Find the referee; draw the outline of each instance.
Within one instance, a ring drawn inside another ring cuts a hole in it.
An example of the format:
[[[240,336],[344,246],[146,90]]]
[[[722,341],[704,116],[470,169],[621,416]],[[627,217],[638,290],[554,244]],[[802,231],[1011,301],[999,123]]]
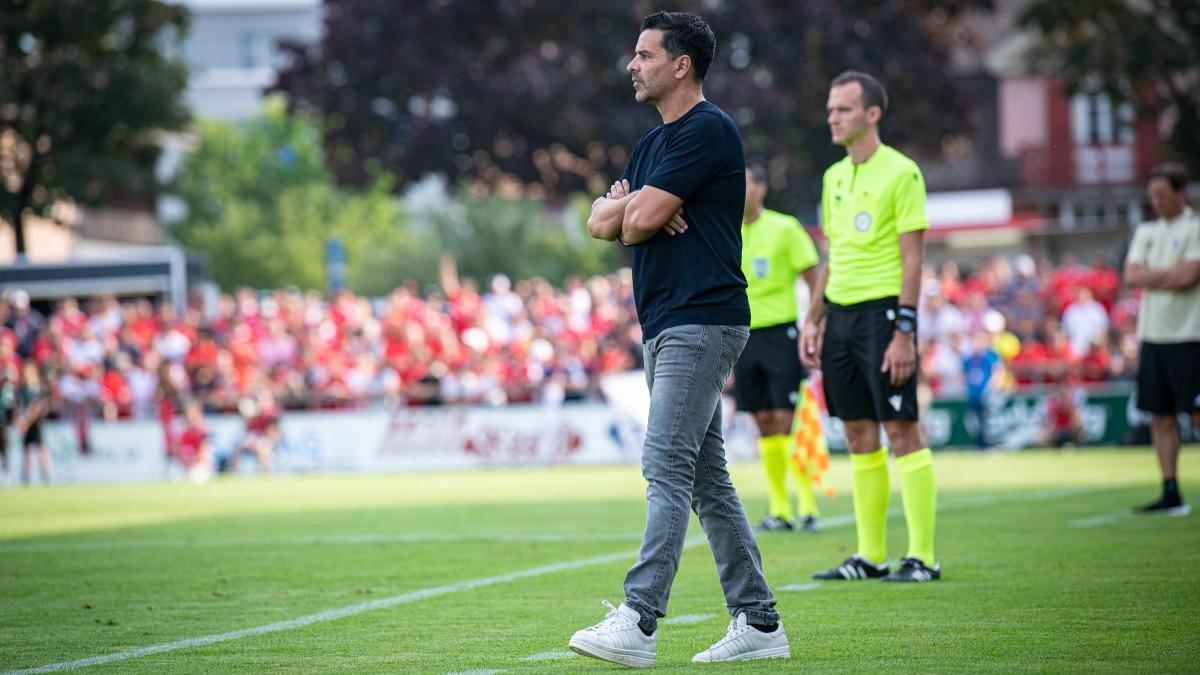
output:
[[[923,176],[914,162],[880,141],[878,126],[887,109],[887,92],[873,76],[849,70],[833,79],[826,108],[833,142],[846,148],[848,155],[825,172],[822,193],[823,227],[829,243],[829,262],[821,276],[802,331],[801,356],[808,368],[822,367],[825,396],[830,414],[842,419],[853,471],[853,498],[858,540],[856,553],[836,567],[813,575],[816,579],[875,579],[903,582],[924,582],[938,579],[941,572],[934,555],[936,492],[931,451],[926,447],[918,421],[916,390],[916,309],[927,219]],[[899,473],[909,538],[908,553],[895,571],[890,570],[886,546],[886,523],[890,488],[887,449],[881,445],[880,422],[884,427]]]
[[[818,255],[811,239],[796,218],[764,208],[764,200],[768,189],[765,170],[749,163],[746,167],[746,200],[742,230],[742,270],[748,282],[747,291],[751,312],[750,337],[734,369],[734,394],[738,409],[753,414],[760,434],[759,450],[767,480],[769,513],[758,526],[761,531],[791,531],[796,525],[787,486],[792,424],[799,386],[806,374],[799,357],[797,320],[796,279],[803,277],[811,297],[815,286]],[[798,465],[796,485],[799,497],[800,527],[808,532],[819,529],[812,481]]]

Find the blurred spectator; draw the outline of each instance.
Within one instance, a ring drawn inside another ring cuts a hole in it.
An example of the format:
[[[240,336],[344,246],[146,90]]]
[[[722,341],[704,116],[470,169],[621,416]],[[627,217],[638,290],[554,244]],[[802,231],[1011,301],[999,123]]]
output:
[[[203,407],[199,401],[193,400],[184,405],[185,425],[180,431],[177,445],[178,453],[176,457],[189,479],[197,483],[204,483],[211,477],[213,470],[213,460],[208,430],[203,415]]]
[[[1112,358],[1109,346],[1108,333],[1102,332],[1095,335],[1082,355],[1078,362],[1078,374],[1081,381],[1085,383],[1100,383],[1109,379]]]
[[[1092,290],[1087,287],[1080,287],[1076,290],[1075,301],[1068,306],[1062,316],[1062,325],[1066,332],[1072,348],[1076,354],[1082,354],[1086,352],[1090,343],[1100,334],[1108,329],[1109,325],[1108,315],[1103,305],[1095,300]]]
[[[256,458],[259,472],[270,473],[275,452],[282,438],[282,434],[279,422],[279,412],[272,394],[267,390],[262,390],[255,399],[244,399],[239,406],[246,425],[244,438],[235,449],[229,461],[228,468],[229,472],[236,472],[241,457],[246,454],[251,454]]]
[[[7,473],[9,466],[8,442],[9,438],[9,426],[15,425],[17,412],[21,362],[15,351],[16,339],[5,329],[0,329],[0,472]]]
[[[924,296],[924,301],[920,307],[919,324],[922,328],[922,335],[936,342],[944,342],[954,335],[961,334],[964,329],[964,321],[963,314],[955,304],[948,302],[945,295],[940,292],[935,292]]]
[[[1013,331],[1022,342],[1039,340],[1045,312],[1044,307],[1037,297],[1036,291],[1023,287],[1016,292],[1014,302],[1007,308],[1009,323]]]
[[[126,380],[130,395],[130,408],[131,416],[138,419],[148,419],[154,416],[156,397],[158,389],[158,372],[157,355],[153,352],[147,352],[141,355],[141,360],[130,368],[126,376]]]
[[[132,368],[129,354],[122,352],[118,352],[112,356],[105,359],[103,375],[100,382],[100,398],[102,405],[102,417],[107,421],[113,421],[131,416],[133,397],[128,380],[128,376]]]
[[[977,446],[982,449],[988,447],[987,428],[987,410],[995,384],[999,380],[1002,363],[1000,355],[992,346],[991,336],[985,330],[978,330],[972,334],[970,350],[962,357],[962,369],[965,377],[967,409],[969,416],[974,420],[975,434]]]
[[[1055,447],[1062,447],[1068,444],[1079,446],[1083,444],[1084,431],[1081,411],[1083,407],[1082,391],[1075,388],[1066,380],[1062,380],[1057,385],[1052,396],[1047,397],[1043,428],[1043,444]]]
[[[17,400],[18,404],[15,428],[19,436],[23,454],[22,469],[22,482],[27,485],[32,481],[32,456],[37,456],[41,477],[44,483],[49,483],[51,474],[51,459],[48,449],[43,441],[42,423],[50,408],[50,392],[37,364],[32,361],[26,361],[23,365]]]
[[[58,381],[57,392],[63,404],[62,409],[63,417],[70,420],[75,431],[77,446],[81,455],[87,456],[91,453],[90,440],[90,426],[94,407],[101,401],[101,388],[98,372],[94,365],[88,362],[80,362],[61,376]]]
[[[11,294],[11,311],[5,325],[12,333],[16,340],[17,354],[23,358],[30,358],[33,354],[33,349],[36,341],[44,329],[45,321],[42,315],[30,306],[30,298],[26,291],[18,289]]]

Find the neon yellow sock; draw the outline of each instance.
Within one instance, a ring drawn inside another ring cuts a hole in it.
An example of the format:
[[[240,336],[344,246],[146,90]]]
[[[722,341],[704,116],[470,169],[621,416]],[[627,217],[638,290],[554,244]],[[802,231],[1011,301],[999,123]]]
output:
[[[930,566],[935,565],[934,544],[936,513],[936,486],[934,472],[932,466],[932,454],[930,448],[925,448],[896,459],[900,474],[902,495],[909,539],[908,557],[917,557]]]
[[[801,517],[810,515],[815,517],[819,515],[812,479],[806,469],[801,467],[798,463],[793,462],[794,473],[798,498],[798,504],[799,514]]]
[[[887,559],[886,532],[888,502],[890,490],[886,448],[881,448],[875,452],[867,454],[850,454],[853,476],[853,499],[858,539],[858,555],[879,565]]]
[[[760,453],[767,480],[769,510],[771,515],[791,521],[794,517],[787,491],[787,465],[788,437],[784,435],[772,435],[760,438]]]

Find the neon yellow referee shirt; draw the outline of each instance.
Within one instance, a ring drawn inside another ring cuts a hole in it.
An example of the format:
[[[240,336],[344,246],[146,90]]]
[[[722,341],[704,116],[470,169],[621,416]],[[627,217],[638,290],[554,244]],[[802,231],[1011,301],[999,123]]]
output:
[[[798,274],[818,263],[818,255],[815,246],[798,219],[765,208],[756,220],[742,225],[742,270],[748,282],[747,291],[751,313],[750,329],[754,329],[796,322],[798,312],[795,290],[795,282]]]
[[[902,279],[902,261],[899,243],[899,234],[928,229],[924,179],[917,164],[888,145],[881,145],[867,161],[855,166],[849,155],[829,168],[824,174],[822,193],[823,230],[829,242],[829,267],[825,296],[837,305],[850,305],[900,294]]]

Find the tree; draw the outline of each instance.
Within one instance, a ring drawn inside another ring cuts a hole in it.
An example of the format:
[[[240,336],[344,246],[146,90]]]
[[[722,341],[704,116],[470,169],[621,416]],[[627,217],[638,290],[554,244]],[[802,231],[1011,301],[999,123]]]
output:
[[[616,250],[587,238],[583,217],[565,217],[554,223],[544,205],[536,200],[494,197],[460,200],[436,181],[413,188],[422,194],[407,199],[408,207],[393,195],[392,177],[381,173],[365,189],[336,187],[325,160],[320,126],[305,114],[288,114],[278,98],[268,101],[261,116],[239,124],[205,120],[197,124],[198,144],[185,161],[172,187],[186,207],[186,219],[172,227],[172,235],[185,246],[208,254],[214,279],[222,287],[278,288],[289,285],[316,290],[327,289],[325,245],[333,237],[345,246],[348,288],[358,292],[380,296],[412,279],[423,285],[437,282],[439,252],[454,252],[464,274],[482,278],[501,271],[519,279],[539,275],[557,281],[571,274],[585,275],[612,269]]]
[[[221,287],[277,288],[292,285],[315,290],[326,289],[325,246],[332,236],[342,241],[347,254],[347,283],[351,289],[381,292],[379,270],[366,265],[380,251],[389,251],[397,267],[422,256],[421,244],[404,229],[403,215],[392,194],[390,177],[379,177],[364,190],[346,190],[336,187],[324,161],[319,125],[303,115],[288,115],[280,101],[269,101],[262,116],[240,124],[203,120],[197,126],[199,140],[196,149],[186,158],[172,188],[187,208],[186,218],[172,228],[172,235],[185,246],[208,253],[214,279]],[[430,262],[424,274],[432,278],[435,262]]]
[[[502,272],[517,280],[541,276],[556,284],[571,275],[584,277],[611,271],[619,262],[620,248],[591,239],[586,232],[586,208],[590,210],[590,200],[576,200],[556,222],[542,200],[493,197],[464,199],[436,215],[429,233],[440,250],[454,253],[460,273],[480,279]]]
[[[145,197],[153,194],[157,131],[179,129],[188,119],[181,95],[186,85],[186,70],[170,48],[181,39],[188,22],[185,8],[156,0],[10,0],[0,5],[0,182],[0,213],[14,228],[18,256],[26,252],[24,220],[27,214],[46,215],[56,203],[72,200],[95,204],[115,195]]]
[[[1071,93],[1088,89],[1102,91],[1115,101],[1129,101],[1138,105],[1140,113],[1157,116],[1162,106],[1173,110],[1175,123],[1169,138],[1167,154],[1178,157],[1200,170],[1200,5],[1193,0],[1150,0],[1144,3],[1125,0],[1100,0],[1063,2],[1054,0],[1035,0],[1024,11],[1019,21],[1021,26],[1036,30],[1041,42],[1031,55],[1033,65],[1041,71],[1061,73]],[[1143,92],[1153,92],[1149,98],[1138,96]]]
[[[634,103],[626,65],[641,18],[655,9],[650,2],[617,3],[595,0],[569,4],[530,0],[484,3],[461,0],[357,0],[328,2],[322,43],[316,48],[290,45],[291,64],[280,73],[277,85],[295,109],[314,113],[327,122],[325,142],[333,171],[341,183],[364,185],[379,168],[394,175],[400,187],[432,171],[487,188],[515,181],[533,195],[559,196],[581,190],[597,194],[622,170],[635,141],[658,120],[652,109]],[[789,210],[812,209],[819,173],[840,155],[830,144],[823,111],[830,79],[845,68],[857,68],[881,74],[896,101],[886,124],[889,141],[929,157],[939,157],[945,140],[970,130],[969,104],[949,73],[952,28],[964,9],[990,6],[990,0],[848,0],[839,3],[750,0],[720,2],[684,0],[681,8],[705,14],[719,35],[718,55],[704,87],[707,96],[732,114],[742,130],[748,151],[769,161],[775,206]]]

